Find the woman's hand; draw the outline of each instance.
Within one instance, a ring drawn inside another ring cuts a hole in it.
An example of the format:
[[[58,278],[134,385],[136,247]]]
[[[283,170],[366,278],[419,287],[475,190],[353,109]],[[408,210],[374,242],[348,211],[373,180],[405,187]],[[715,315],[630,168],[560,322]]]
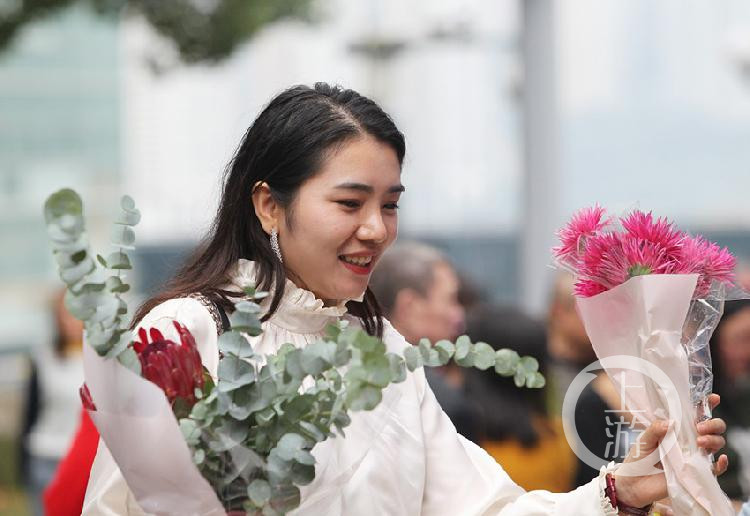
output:
[[[635,507],[643,507],[668,496],[665,474],[661,473],[657,474],[647,474],[642,476],[622,475],[615,473],[615,477],[618,500]],[[669,426],[668,421],[657,421],[650,425],[639,437],[636,445],[632,446],[623,464],[634,463],[653,452],[657,449],[660,442],[666,436]],[[721,436],[726,430],[726,423],[721,419],[716,418],[698,423],[697,428],[698,433],[697,444],[708,453],[715,453],[725,446],[725,439]],[[726,471],[728,464],[728,457],[722,454],[714,465],[714,474],[719,475]],[[719,405],[720,397],[712,393],[709,397],[709,403],[712,409]],[[660,462],[656,467],[661,468]]]

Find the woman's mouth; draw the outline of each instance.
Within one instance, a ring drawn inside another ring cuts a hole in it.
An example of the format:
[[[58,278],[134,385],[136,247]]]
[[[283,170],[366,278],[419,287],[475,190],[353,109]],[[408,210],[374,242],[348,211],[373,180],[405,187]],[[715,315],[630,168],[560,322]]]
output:
[[[342,264],[354,273],[364,275],[370,273],[373,265],[373,256],[353,256],[341,255],[338,257]]]

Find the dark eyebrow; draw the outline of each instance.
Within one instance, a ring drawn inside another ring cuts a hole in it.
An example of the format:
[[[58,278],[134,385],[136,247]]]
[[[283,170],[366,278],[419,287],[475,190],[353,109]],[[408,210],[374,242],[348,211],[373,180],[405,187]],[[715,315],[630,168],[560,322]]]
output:
[[[345,183],[342,183],[334,187],[337,189],[355,190],[360,191],[367,193],[373,193],[374,190],[372,186],[366,184],[353,182],[349,182]],[[399,193],[405,191],[405,187],[400,184],[392,186],[388,189],[388,193]]]

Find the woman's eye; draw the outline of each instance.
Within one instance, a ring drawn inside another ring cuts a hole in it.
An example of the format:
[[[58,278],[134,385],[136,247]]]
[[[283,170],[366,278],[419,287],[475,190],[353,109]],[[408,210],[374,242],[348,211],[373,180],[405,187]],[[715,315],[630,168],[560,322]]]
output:
[[[395,203],[388,203],[384,205],[384,209],[385,208],[389,210],[397,210],[399,209],[399,205],[398,204],[394,202]]]
[[[338,200],[340,201],[335,201],[339,204],[348,208],[358,208],[360,205],[359,201],[353,200]]]

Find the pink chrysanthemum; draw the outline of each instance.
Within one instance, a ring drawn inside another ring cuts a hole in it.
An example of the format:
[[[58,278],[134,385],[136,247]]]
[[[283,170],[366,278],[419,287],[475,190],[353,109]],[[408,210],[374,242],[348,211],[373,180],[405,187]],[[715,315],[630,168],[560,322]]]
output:
[[[592,297],[605,291],[609,289],[599,283],[592,280],[583,279],[579,279],[574,286],[574,295],[581,297]]]
[[[700,297],[705,295],[709,292],[712,282],[716,281],[726,284],[732,284],[734,280],[734,271],[736,263],[735,257],[726,248],[720,248],[717,244],[710,242],[699,236],[694,237],[686,237],[683,241],[677,257],[677,272],[686,274],[693,273],[699,273],[698,284],[696,288],[696,296]]]
[[[655,218],[651,212],[646,213],[636,210],[620,219],[622,227],[619,231],[615,230],[603,231],[609,224],[610,220],[602,220],[606,211],[597,205],[577,212],[569,223],[558,233],[561,245],[552,249],[560,264],[572,270],[577,277],[575,292],[578,296],[589,297],[615,287],[636,276],[650,274],[700,274],[694,297],[702,297],[709,293],[712,283],[717,282],[731,285],[734,281],[735,258],[728,250],[699,237],[693,238],[678,230],[665,218]]]
[[[645,213],[639,210],[634,210],[632,213],[620,219],[623,227],[629,234],[636,238],[659,245],[660,248],[665,249],[667,253],[672,254],[678,250],[681,242],[684,237],[684,233],[676,229],[673,224],[663,217],[659,218],[655,220],[651,212]]]
[[[568,224],[563,227],[558,233],[561,245],[554,248],[552,251],[555,256],[562,261],[569,264],[576,264],[585,250],[587,241],[609,223],[608,219],[603,219],[605,214],[605,210],[596,204],[595,206],[582,209],[575,213]]]
[[[586,247],[586,251],[583,255],[578,272],[579,277],[597,282],[609,289],[617,285],[619,283],[613,283],[608,279],[603,267],[607,262],[612,260],[612,255],[621,254],[622,245],[620,233],[600,233],[589,238]]]
[[[580,274],[610,288],[623,283],[632,277],[649,274],[665,274],[674,271],[674,262],[666,248],[659,244],[636,237],[628,233],[619,234],[611,233],[592,238],[584,258],[584,267]]]

